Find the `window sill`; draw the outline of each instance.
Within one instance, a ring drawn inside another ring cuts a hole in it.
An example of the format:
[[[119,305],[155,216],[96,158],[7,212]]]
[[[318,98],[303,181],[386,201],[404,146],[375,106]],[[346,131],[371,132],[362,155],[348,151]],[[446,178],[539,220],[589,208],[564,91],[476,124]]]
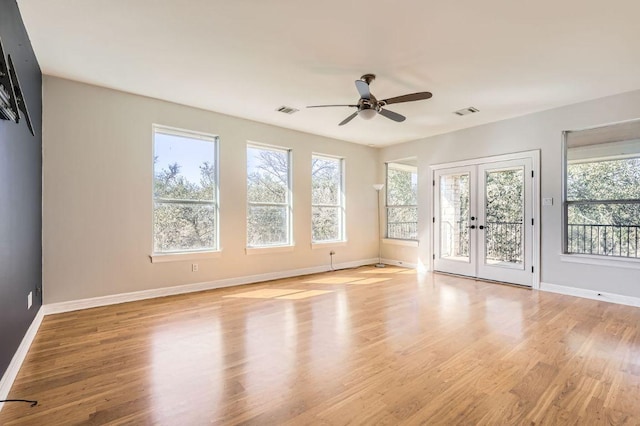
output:
[[[325,242],[313,242],[311,245],[312,250],[328,248],[345,246],[347,245],[347,241],[329,241]]]
[[[293,252],[295,245],[287,245],[285,246],[278,246],[256,247],[247,247],[245,250],[247,255],[253,255],[268,254],[284,252]]]
[[[636,269],[640,269],[640,259],[611,257],[577,254],[561,254],[560,259],[564,262],[604,266],[619,268]]]
[[[205,259],[218,258],[222,256],[222,250],[217,250],[215,251],[189,252],[158,254],[150,255],[149,257],[152,263],[160,263],[182,261],[188,261],[201,259]]]
[[[385,238],[381,241],[385,244],[402,246],[409,247],[418,247],[419,245],[419,241],[417,240],[409,240],[395,239]]]

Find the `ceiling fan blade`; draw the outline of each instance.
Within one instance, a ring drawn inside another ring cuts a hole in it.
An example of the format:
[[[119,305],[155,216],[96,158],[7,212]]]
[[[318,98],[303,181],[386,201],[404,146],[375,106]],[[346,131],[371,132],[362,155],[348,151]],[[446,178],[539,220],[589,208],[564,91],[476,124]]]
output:
[[[346,124],[351,121],[351,120],[357,116],[358,112],[356,111],[341,122],[340,121],[339,126],[345,125]]]
[[[406,120],[406,117],[402,115],[392,111],[384,109],[380,109],[379,114],[385,116],[385,117],[397,122],[402,122]]]
[[[312,108],[329,107],[357,107],[357,105],[314,105],[312,106],[308,106],[305,108]]]
[[[370,91],[368,83],[362,80],[356,80],[355,83],[357,89],[362,99],[370,99]]]
[[[398,103],[415,101],[428,99],[432,97],[432,93],[428,92],[419,92],[417,93],[409,94],[401,96],[389,98],[381,101],[385,104],[391,104]]]

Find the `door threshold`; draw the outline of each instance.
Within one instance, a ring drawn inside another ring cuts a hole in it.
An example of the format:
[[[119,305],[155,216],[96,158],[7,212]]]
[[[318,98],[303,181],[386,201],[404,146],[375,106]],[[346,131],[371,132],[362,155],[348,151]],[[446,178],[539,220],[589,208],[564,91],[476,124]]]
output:
[[[486,279],[458,274],[434,270],[433,273],[438,274],[456,277],[464,278],[472,280],[508,286],[516,287],[521,289],[532,290],[533,288],[532,286],[513,283],[495,280]]]

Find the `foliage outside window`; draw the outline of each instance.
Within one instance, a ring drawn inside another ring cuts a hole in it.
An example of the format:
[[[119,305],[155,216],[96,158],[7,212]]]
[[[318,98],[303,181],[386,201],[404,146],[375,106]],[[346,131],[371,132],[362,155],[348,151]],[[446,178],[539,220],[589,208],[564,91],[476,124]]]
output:
[[[247,199],[248,203],[247,220],[247,247],[263,247],[291,245],[291,204],[290,181],[290,151],[286,149],[255,145],[247,145]]]
[[[312,155],[312,242],[319,242],[340,241],[344,239],[343,223],[344,219],[343,196],[343,159],[317,155]]]
[[[417,167],[398,163],[387,163],[386,178],[386,189],[387,238],[394,239],[417,240],[417,225],[418,221],[417,196]]]
[[[576,132],[567,132],[566,145],[566,200],[564,204],[565,224],[565,252],[572,254],[584,254],[636,258],[640,257],[640,139],[622,139],[616,135],[640,134],[640,125],[632,122],[603,128]]]
[[[485,172],[485,215],[484,222],[485,230],[484,235],[485,255],[488,262],[506,262],[520,265],[524,261],[523,256],[524,226],[523,221],[525,213],[524,174],[524,167],[508,169],[498,170],[492,170]]]
[[[218,246],[218,237],[217,137],[193,132],[181,131],[155,126],[154,131],[154,187],[153,192],[154,210],[153,214],[154,232],[154,253],[168,253],[217,250]]]

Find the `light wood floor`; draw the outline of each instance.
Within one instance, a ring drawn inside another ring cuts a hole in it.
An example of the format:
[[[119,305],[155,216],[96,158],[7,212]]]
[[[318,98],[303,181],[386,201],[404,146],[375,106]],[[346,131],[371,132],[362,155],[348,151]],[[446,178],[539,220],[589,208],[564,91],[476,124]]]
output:
[[[40,401],[33,409],[26,404],[6,404],[0,415],[1,425],[142,424],[189,425],[216,424],[297,425],[320,424],[576,424],[640,424],[640,309],[507,286],[395,268],[378,269],[369,267],[92,309],[46,317],[9,396]]]

